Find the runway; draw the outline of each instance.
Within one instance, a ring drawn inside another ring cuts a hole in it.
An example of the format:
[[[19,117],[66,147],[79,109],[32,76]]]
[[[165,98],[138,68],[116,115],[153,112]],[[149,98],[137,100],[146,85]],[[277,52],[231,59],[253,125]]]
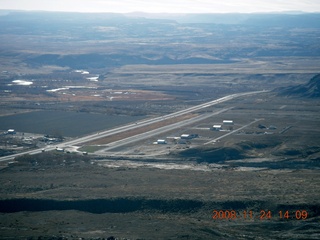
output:
[[[166,115],[144,120],[134,123],[127,124],[127,125],[103,131],[78,138],[65,142],[53,145],[47,146],[45,151],[50,151],[54,150],[58,147],[60,148],[64,148],[75,145],[79,145],[87,142],[96,140],[110,136],[116,134],[139,128],[163,121],[169,119],[175,118],[186,114],[198,111],[205,108],[209,107],[240,97],[264,93],[269,92],[269,91],[264,90],[262,91],[257,91],[241,93],[233,94],[214,100],[201,104],[179,111]],[[196,121],[199,121],[208,117],[206,114],[202,114],[194,118],[177,122],[177,123],[162,127],[156,130],[150,131],[141,135],[137,135],[124,139],[108,144],[108,148],[102,150],[104,152],[133,142],[142,137],[145,138],[156,135],[162,132],[170,131],[171,130],[179,125],[179,127],[187,125],[192,123]],[[7,156],[1,157],[0,161],[10,161],[17,157],[22,155],[27,154],[31,155],[40,153],[43,150],[39,149],[35,149]],[[227,108],[211,114],[218,114],[231,108]]]

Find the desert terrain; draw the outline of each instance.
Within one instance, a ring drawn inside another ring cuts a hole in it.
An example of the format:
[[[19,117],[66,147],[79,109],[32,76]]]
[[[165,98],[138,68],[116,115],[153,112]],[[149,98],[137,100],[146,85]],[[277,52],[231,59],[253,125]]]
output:
[[[320,152],[319,125],[320,119],[319,84],[320,50],[317,42],[320,32],[317,22],[318,14],[276,16],[277,21],[264,21],[274,19],[273,15],[242,15],[245,21],[231,22],[232,16],[226,16],[217,22],[216,16],[174,16],[163,18],[124,15],[60,13],[5,12],[1,15],[0,46],[0,110],[0,239],[319,239],[320,225]]]

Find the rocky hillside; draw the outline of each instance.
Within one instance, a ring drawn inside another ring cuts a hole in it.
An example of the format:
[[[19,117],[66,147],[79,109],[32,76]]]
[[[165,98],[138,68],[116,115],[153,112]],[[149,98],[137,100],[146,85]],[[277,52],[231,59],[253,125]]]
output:
[[[306,84],[295,86],[278,89],[280,95],[296,97],[316,98],[319,98],[320,96],[320,74],[319,74],[315,76]]]

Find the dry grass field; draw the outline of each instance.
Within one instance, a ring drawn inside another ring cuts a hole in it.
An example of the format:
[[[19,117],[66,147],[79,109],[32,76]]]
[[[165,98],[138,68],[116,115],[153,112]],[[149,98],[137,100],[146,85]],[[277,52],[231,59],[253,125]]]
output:
[[[72,154],[46,153],[42,156],[17,159],[17,163],[1,170],[1,219],[1,231],[4,238],[14,237],[20,239],[28,237],[50,239],[54,237],[95,239],[114,236],[118,239],[252,239],[256,238],[265,239],[319,239],[320,206],[319,201],[319,142],[317,124],[320,118],[315,114],[319,107],[317,101],[311,100],[291,99],[265,94],[226,103],[235,107],[215,117],[177,131],[172,135],[201,129],[199,138],[192,141],[189,149],[176,149],[170,142],[171,153],[160,150],[161,146],[151,145],[148,140],[120,149],[117,158],[97,158]],[[224,138],[212,145],[202,146],[204,142],[221,135],[201,128],[215,122],[220,122],[224,119],[235,119],[235,129],[245,124],[254,117],[264,119],[240,132]],[[121,154],[135,149],[149,153],[148,147],[152,149],[154,155],[159,150],[162,154],[152,158]],[[257,134],[263,130],[258,125],[275,125],[278,129],[272,130],[273,134]],[[236,218],[226,215],[215,216],[215,211],[235,211]],[[289,130],[283,131],[288,125],[293,126]]]
[[[34,12],[15,12],[0,15],[0,102],[1,156],[29,149],[48,147],[66,143],[53,143],[47,140],[58,136],[48,136],[46,143],[41,135],[48,134],[77,138],[83,135],[138,121],[167,115],[193,106],[236,93],[265,90],[270,92],[236,98],[195,112],[83,144],[80,150],[90,153],[47,151],[34,155],[23,155],[9,162],[0,161],[0,239],[172,239],[320,239],[320,128],[318,84],[307,84],[312,77],[319,73],[320,60],[319,47],[319,14],[291,14],[267,15],[185,16],[181,18],[161,19],[123,15]],[[107,151],[103,150],[108,144],[132,136],[133,141]],[[233,126],[223,126],[222,131],[213,131],[212,126],[228,119],[235,121]],[[180,141],[179,137],[184,133],[199,134],[197,138]],[[183,125],[183,121],[201,116],[209,116],[198,121]],[[139,135],[152,130],[160,130],[154,135],[139,139]],[[5,134],[10,127],[16,129],[17,135]],[[158,139],[165,139],[168,144],[153,144]],[[164,126],[177,123],[170,130],[162,131]],[[32,135],[39,137],[40,145]],[[297,95],[291,90],[303,92]]]

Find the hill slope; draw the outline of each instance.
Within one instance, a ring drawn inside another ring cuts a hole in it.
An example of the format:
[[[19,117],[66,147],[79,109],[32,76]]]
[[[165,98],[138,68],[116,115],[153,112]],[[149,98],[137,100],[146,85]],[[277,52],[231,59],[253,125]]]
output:
[[[298,97],[315,98],[319,98],[320,96],[320,74],[319,74],[315,76],[306,84],[295,86],[283,88],[279,89],[279,94],[281,95],[290,96],[294,97],[294,96]]]

